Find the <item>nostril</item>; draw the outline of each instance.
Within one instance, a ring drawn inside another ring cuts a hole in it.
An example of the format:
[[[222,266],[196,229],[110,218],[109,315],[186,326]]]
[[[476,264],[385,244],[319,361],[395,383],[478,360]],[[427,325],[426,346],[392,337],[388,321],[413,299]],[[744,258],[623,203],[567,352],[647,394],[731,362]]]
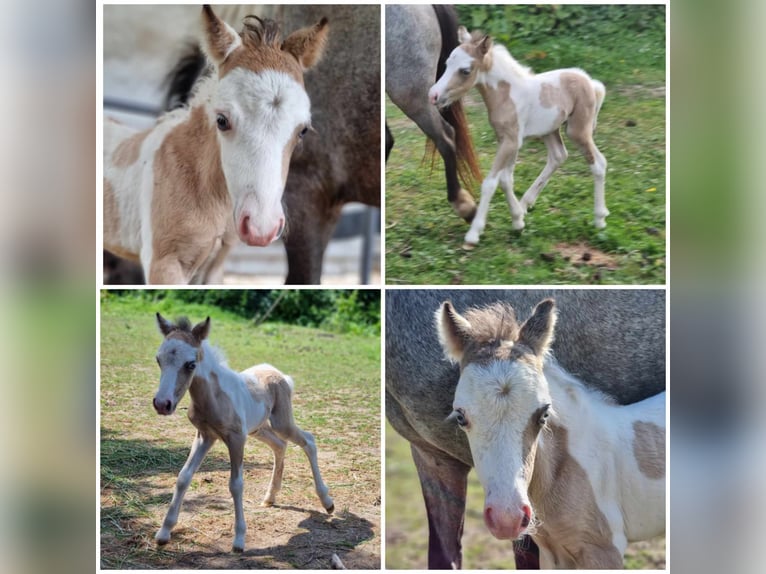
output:
[[[492,512],[493,512],[491,507],[486,507],[484,511],[484,515],[485,521],[488,525],[493,525]]]
[[[522,507],[522,511],[524,515],[522,519],[521,524],[522,528],[526,528],[529,524],[531,520],[531,509],[529,506],[525,505]]]
[[[167,400],[164,405],[164,410],[169,413],[171,409],[171,401],[169,400]]]

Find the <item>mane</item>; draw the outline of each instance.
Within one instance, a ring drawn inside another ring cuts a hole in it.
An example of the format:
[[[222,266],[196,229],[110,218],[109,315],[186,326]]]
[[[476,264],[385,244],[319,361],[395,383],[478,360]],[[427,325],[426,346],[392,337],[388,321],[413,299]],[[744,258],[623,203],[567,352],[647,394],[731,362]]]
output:
[[[249,40],[257,46],[262,45],[267,45],[277,47],[281,44],[281,31],[279,25],[276,21],[267,18],[263,19],[254,15],[246,15],[243,20],[243,28],[241,35],[243,41]]]
[[[176,319],[174,324],[176,329],[180,330],[184,332],[191,333],[192,326],[190,321],[187,316],[183,316]]]
[[[495,66],[499,63],[506,65],[510,68],[513,73],[526,77],[531,77],[535,75],[533,71],[530,67],[521,64],[513,57],[505,46],[499,44],[495,44],[492,50]]]
[[[471,335],[479,343],[486,343],[503,340],[510,340],[515,341],[518,337],[520,327],[517,321],[514,308],[507,303],[497,302],[485,306],[472,308],[465,312],[464,316],[471,325]]]
[[[574,375],[565,370],[553,357],[549,356],[544,365],[544,373],[550,385],[554,384],[571,391],[569,394],[578,402],[582,402],[577,398],[585,396],[608,405],[618,405],[617,401],[610,396],[592,387],[587,386],[584,382]]]

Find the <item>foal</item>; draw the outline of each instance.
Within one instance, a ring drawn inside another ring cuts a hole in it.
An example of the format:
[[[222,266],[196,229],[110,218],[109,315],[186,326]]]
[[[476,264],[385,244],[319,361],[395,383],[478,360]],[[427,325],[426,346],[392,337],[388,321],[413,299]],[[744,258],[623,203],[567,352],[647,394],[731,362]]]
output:
[[[476,84],[488,109],[489,119],[499,141],[497,153],[490,172],[482,183],[480,205],[465,239],[465,248],[470,249],[477,245],[485,226],[490,203],[498,184],[503,188],[511,212],[513,229],[524,229],[524,216],[557,168],[565,161],[568,155],[559,131],[562,124],[567,122],[567,133],[580,149],[589,165],[594,178],[595,226],[600,229],[606,227],[605,218],[609,213],[604,200],[604,184],[607,162],[593,141],[593,133],[605,93],[604,85],[579,69],[561,69],[538,74],[519,64],[503,46],[493,45],[491,37],[475,32],[472,36],[462,25],[457,31],[462,45],[455,48],[447,61],[444,73],[429,91],[429,101],[440,108],[459,100]],[[548,150],[547,165],[519,201],[513,192],[513,173],[519,150],[527,137],[541,137]]]
[[[538,304],[530,318],[519,327],[512,308],[502,303],[468,311],[464,318],[446,301],[436,313],[438,334],[447,357],[461,366],[450,420],[466,433],[477,472],[485,492],[484,521],[491,533],[498,539],[514,539],[529,533],[540,548],[540,568],[623,568],[623,556],[628,542],[643,540],[665,533],[665,392],[629,406],[619,406],[565,372],[549,355],[556,318],[555,303],[549,298]]]
[[[291,399],[294,385],[293,379],[267,364],[260,364],[237,374],[228,368],[208,342],[210,318],[192,327],[186,318],[173,325],[157,313],[157,324],[165,338],[156,357],[161,370],[160,386],[153,400],[154,409],[161,415],[171,415],[188,388],[191,401],[188,416],[197,431],[189,456],[178,477],[173,497],[162,526],[154,538],[158,545],[166,544],[176,523],[185,492],[205,456],[217,439],[221,439],[229,450],[231,469],[229,486],[235,508],[235,534],[232,551],[243,552],[246,529],[242,500],[243,486],[243,454],[247,436],[251,434],[268,445],[274,452],[273,474],[262,505],[273,505],[281,486],[287,440],[302,447],[310,462],[317,494],[328,513],[333,513],[334,504],[321,477],[317,461],[317,450],[312,434],[299,428],[294,422]]]
[[[241,35],[216,16],[207,4],[202,11],[205,51],[216,72],[200,84],[188,107],[164,114],[153,128],[138,132],[110,120],[104,124],[104,248],[120,256],[140,262],[149,284],[222,283],[222,265],[237,236],[250,246],[265,246],[280,237],[286,223],[281,201],[292,152],[311,127],[310,102],[303,85],[303,73],[321,57],[327,34],[326,18],[281,40],[276,22],[247,17]]]

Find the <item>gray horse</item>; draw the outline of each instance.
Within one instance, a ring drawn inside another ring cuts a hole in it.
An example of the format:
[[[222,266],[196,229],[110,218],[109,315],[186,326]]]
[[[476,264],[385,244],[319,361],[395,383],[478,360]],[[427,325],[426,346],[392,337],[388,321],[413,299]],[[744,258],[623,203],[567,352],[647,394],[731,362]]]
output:
[[[505,301],[513,306],[520,321],[525,320],[538,302],[547,297],[553,297],[559,310],[556,340],[553,344],[553,355],[565,370],[624,404],[632,403],[662,391],[665,386],[665,295],[663,290],[485,290],[479,291],[413,290],[390,290],[386,294],[386,416],[396,431],[409,441],[424,495],[429,526],[428,567],[437,569],[461,567],[461,544],[468,472],[474,464],[465,434],[456,432],[454,423],[446,420],[452,411],[452,403],[460,369],[445,359],[434,328],[434,314],[444,300],[451,300],[458,311],[497,301]],[[536,549],[528,553],[530,541],[514,542],[517,567],[537,567]]]
[[[459,179],[468,187],[481,176],[467,123],[460,101],[441,111],[428,102],[428,89],[444,71],[444,62],[454,48],[458,46],[457,30],[458,26],[456,13],[453,6],[403,5],[386,5],[386,91],[391,100],[433,141],[444,162],[449,201],[458,215],[470,223],[477,209],[472,195],[460,186]],[[394,143],[392,134],[386,124],[386,160]]]

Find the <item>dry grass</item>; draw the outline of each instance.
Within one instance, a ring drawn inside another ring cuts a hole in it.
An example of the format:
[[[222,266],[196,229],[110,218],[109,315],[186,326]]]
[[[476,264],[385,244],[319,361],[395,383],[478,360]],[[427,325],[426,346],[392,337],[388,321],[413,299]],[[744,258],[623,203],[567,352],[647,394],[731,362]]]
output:
[[[297,424],[316,435],[320,469],[335,501],[335,514],[326,514],[315,494],[309,464],[302,450],[293,445],[288,450],[282,490],[274,507],[260,507],[271,473],[271,451],[259,441],[250,440],[246,446],[244,506],[248,529],[244,554],[231,554],[233,535],[233,504],[228,490],[229,464],[225,445],[216,443],[191,483],[170,543],[160,550],[152,540],[169,505],[176,477],[187,456],[194,430],[185,415],[189,397],[183,399],[175,416],[157,417],[150,406],[158,375],[153,356],[160,341],[150,312],[140,312],[112,300],[102,304],[101,398],[101,568],[191,568],[196,569],[329,568],[332,554],[337,553],[349,569],[380,568],[380,463],[379,338],[334,335],[311,329],[280,325],[264,325],[257,331],[242,319],[214,317],[211,340],[225,351],[233,369],[268,360],[292,375],[296,382],[294,406]]]

